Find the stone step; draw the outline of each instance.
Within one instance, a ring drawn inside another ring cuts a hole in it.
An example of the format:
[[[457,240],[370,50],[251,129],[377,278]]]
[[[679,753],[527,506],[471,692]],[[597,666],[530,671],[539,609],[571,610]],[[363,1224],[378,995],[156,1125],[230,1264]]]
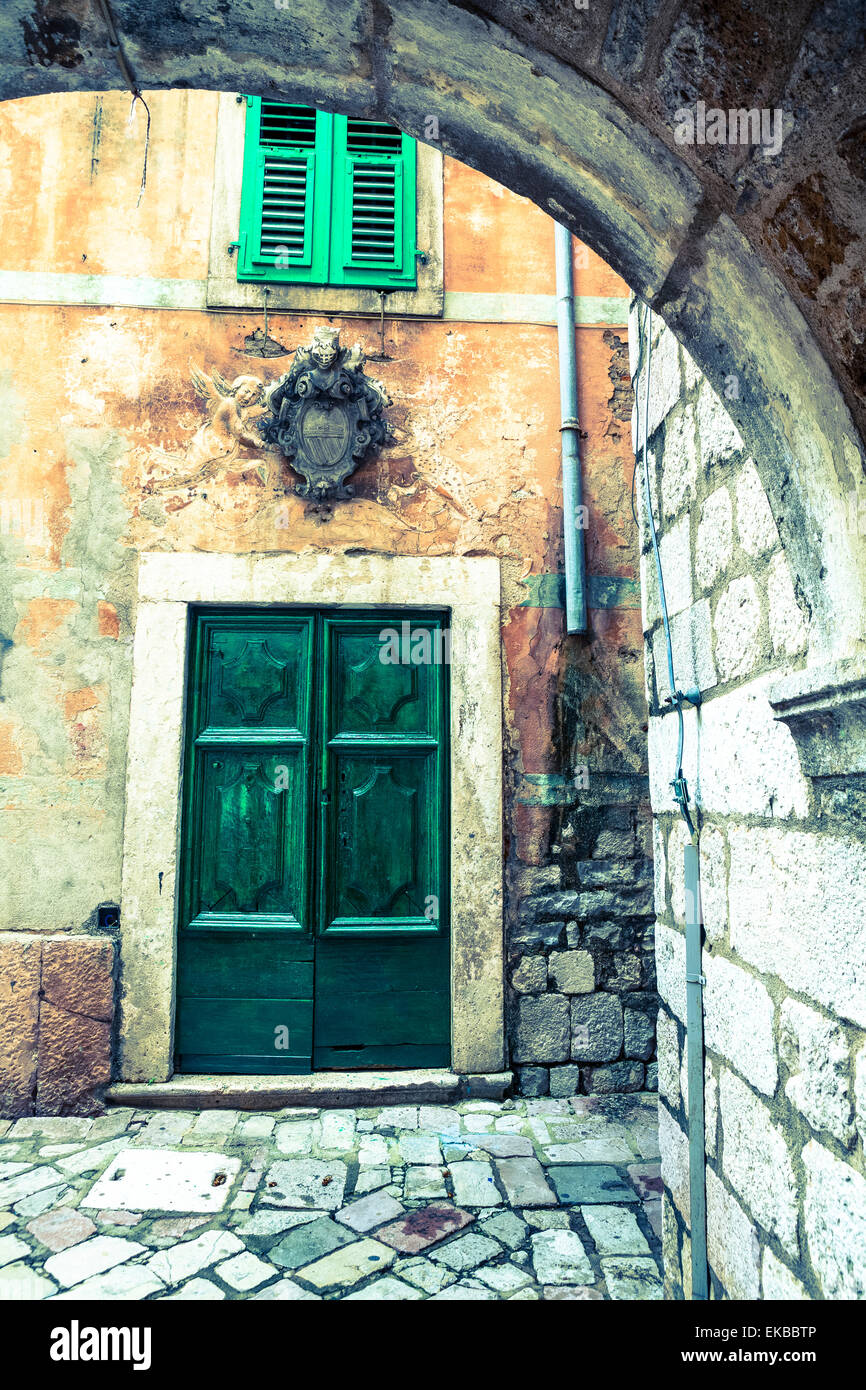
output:
[[[391,1104],[442,1103],[465,1099],[502,1100],[510,1090],[514,1079],[511,1071],[488,1074],[458,1074],[441,1068],[374,1072],[324,1072],[298,1076],[270,1076],[178,1075],[163,1083],[117,1082],[105,1091],[106,1104],[140,1108],[193,1109],[222,1108],[246,1110],[268,1110],[289,1107],[363,1107]]]

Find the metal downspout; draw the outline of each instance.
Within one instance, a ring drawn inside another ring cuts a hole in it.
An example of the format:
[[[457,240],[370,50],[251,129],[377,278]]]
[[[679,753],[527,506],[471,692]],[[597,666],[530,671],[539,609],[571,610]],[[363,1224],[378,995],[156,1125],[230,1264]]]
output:
[[[585,548],[581,506],[582,496],[580,464],[572,243],[570,231],[557,223],[555,230],[556,293],[561,412],[561,442],[565,576],[566,628],[568,633],[585,632],[587,627]]]

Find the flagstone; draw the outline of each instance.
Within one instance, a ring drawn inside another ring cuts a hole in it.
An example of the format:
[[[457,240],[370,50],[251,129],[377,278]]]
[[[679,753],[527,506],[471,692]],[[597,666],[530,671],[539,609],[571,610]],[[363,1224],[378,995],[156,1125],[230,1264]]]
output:
[[[603,1256],[634,1255],[651,1255],[650,1247],[638,1224],[633,1211],[627,1207],[599,1204],[582,1207],[582,1214],[599,1254]]]
[[[496,1167],[509,1199],[511,1205],[542,1206],[556,1204],[556,1197],[546,1181],[544,1171],[536,1158],[532,1157],[496,1159]]]
[[[0,1181],[4,1181],[30,1169],[34,1166],[33,1160],[26,1162],[0,1162]]]
[[[85,1139],[92,1128],[93,1120],[85,1117],[61,1116],[23,1117],[14,1122],[10,1135],[17,1140],[40,1138],[48,1140],[69,1141],[76,1139]]]
[[[270,1138],[275,1126],[275,1117],[271,1114],[254,1114],[247,1115],[238,1122],[234,1138],[236,1142],[256,1142]]]
[[[101,1167],[129,1146],[129,1140],[126,1136],[105,1142],[96,1146],[84,1148],[73,1154],[58,1160],[56,1166],[70,1176],[83,1174]]]
[[[531,1276],[525,1271],[510,1263],[487,1266],[476,1271],[476,1277],[488,1287],[498,1292],[507,1292],[520,1289],[532,1282]]]
[[[402,1106],[382,1107],[379,1113],[377,1123],[378,1128],[391,1128],[399,1130],[414,1130],[418,1128],[419,1109],[415,1106],[408,1107]]]
[[[398,1260],[393,1267],[393,1273],[409,1281],[428,1294],[434,1294],[455,1281],[457,1275],[446,1266],[436,1264],[431,1260],[421,1257]]]
[[[41,1190],[63,1182],[63,1176],[53,1166],[33,1167],[28,1171],[0,1182],[0,1206],[5,1207],[12,1206],[17,1202]]]
[[[115,1158],[80,1204],[86,1207],[112,1207],[139,1211],[196,1212],[216,1212],[223,1208],[241,1164],[239,1159],[214,1153],[192,1151],[176,1153],[159,1149],[130,1148]]]
[[[0,1237],[0,1267],[9,1264],[21,1257],[27,1257],[31,1253],[29,1245],[24,1241],[13,1235]]]
[[[68,1288],[103,1272],[147,1250],[141,1243],[120,1237],[97,1235],[50,1257],[44,1264],[45,1271],[63,1287]]]
[[[461,1143],[482,1150],[491,1155],[504,1158],[511,1157],[532,1156],[534,1151],[532,1141],[524,1136],[503,1134],[468,1133],[462,1136]]]
[[[510,1211],[503,1211],[482,1219],[480,1229],[483,1233],[488,1234],[500,1241],[511,1249],[517,1249],[524,1241],[528,1233],[527,1225]]]
[[[313,1208],[333,1211],[342,1206],[347,1173],[346,1164],[337,1160],[327,1161],[308,1159],[300,1159],[293,1161],[277,1161],[267,1171],[261,1200],[268,1205],[296,1208]]]
[[[81,1143],[65,1143],[59,1144],[55,1143],[41,1147],[38,1152],[40,1157],[45,1157],[50,1158],[68,1155],[72,1153],[79,1152],[83,1146]]]
[[[388,1186],[391,1182],[391,1168],[384,1166],[360,1168],[355,1184],[354,1194],[359,1196],[367,1192]]]
[[[600,1260],[610,1298],[614,1300],[661,1300],[663,1296],[663,1286],[655,1261],[650,1257],[615,1258],[611,1257]]]
[[[106,1209],[97,1213],[97,1221],[107,1224],[129,1227],[136,1225],[141,1221],[142,1217],[140,1213],[111,1209]]]
[[[54,1282],[22,1262],[5,1265],[0,1271],[0,1302],[9,1301],[31,1301],[47,1299],[57,1292],[57,1286]]]
[[[178,1284],[220,1260],[244,1250],[243,1242],[234,1234],[225,1230],[209,1230],[193,1240],[179,1243],[168,1249],[159,1251],[146,1262],[147,1267],[167,1285]]]
[[[560,1200],[572,1204],[596,1203],[605,1204],[620,1202],[638,1202],[639,1198],[632,1188],[625,1183],[615,1168],[608,1165],[578,1165],[550,1166],[547,1171]]]
[[[441,1151],[438,1139],[434,1136],[424,1133],[416,1132],[402,1135],[399,1140],[399,1150],[402,1161],[407,1164],[437,1165],[441,1161]]]
[[[177,1110],[151,1112],[143,1128],[133,1142],[144,1147],[157,1147],[179,1144],[184,1136],[191,1127],[196,1117],[194,1112]]]
[[[496,1294],[491,1290],[484,1288],[479,1288],[458,1283],[435,1295],[427,1301],[488,1301],[496,1298]]]
[[[324,1113],[320,1120],[320,1132],[317,1146],[324,1152],[347,1152],[355,1147],[355,1120],[353,1112],[342,1110],[332,1110]]]
[[[596,1277],[579,1236],[572,1230],[547,1230],[532,1235],[533,1265],[539,1284],[590,1284],[595,1282]]]
[[[360,1166],[374,1165],[378,1166],[388,1164],[390,1159],[390,1151],[388,1142],[384,1137],[377,1135],[371,1135],[362,1140],[359,1147],[358,1158]]]
[[[444,1240],[473,1221],[473,1216],[460,1208],[445,1204],[435,1204],[421,1208],[377,1231],[377,1240],[383,1241],[405,1254],[414,1254]]]
[[[587,1286],[563,1285],[559,1286],[544,1286],[543,1291],[544,1301],[585,1300],[604,1300],[604,1294],[596,1288]]]
[[[26,1229],[53,1252],[57,1253],[86,1239],[96,1231],[96,1226],[87,1216],[76,1210],[68,1208],[57,1208],[34,1219],[28,1224]]]
[[[249,1251],[244,1251],[216,1266],[215,1273],[225,1282],[240,1292],[248,1292],[273,1277],[276,1271],[273,1265]]]
[[[199,1142],[209,1142],[213,1139],[227,1140],[233,1133],[242,1112],[231,1109],[208,1109],[201,1112],[183,1136],[182,1143],[188,1145]]]
[[[461,1123],[460,1113],[456,1109],[449,1107],[427,1106],[420,1106],[418,1113],[418,1128],[423,1131],[433,1133],[441,1138],[446,1135],[456,1135],[460,1133]]]
[[[273,1264],[281,1268],[295,1270],[309,1264],[343,1246],[354,1242],[358,1239],[355,1233],[339,1225],[328,1216],[321,1216],[311,1222],[293,1230],[269,1250],[268,1255]]]
[[[38,1215],[63,1203],[71,1201],[75,1196],[75,1189],[71,1186],[64,1183],[63,1185],[45,1188],[15,1203],[13,1209],[16,1215],[25,1220]]]
[[[320,1295],[305,1289],[290,1279],[284,1278],[252,1295],[252,1301],[322,1301]]]
[[[125,1131],[134,1118],[134,1109],[127,1107],[113,1107],[110,1111],[105,1114],[94,1119],[88,1136],[91,1141],[101,1141],[116,1137]]]
[[[422,1165],[414,1165],[406,1168],[405,1187],[405,1196],[407,1200],[446,1197],[447,1193],[443,1172],[441,1167]]]
[[[298,1271],[298,1277],[322,1289],[338,1285],[348,1285],[356,1283],[379,1270],[387,1268],[396,1258],[394,1250],[378,1241],[370,1238],[365,1238],[332,1253]]]
[[[292,1212],[285,1210],[261,1210],[246,1218],[235,1228],[238,1234],[251,1237],[272,1237],[298,1225],[312,1222],[320,1218],[315,1211]]]
[[[419,1289],[392,1276],[387,1276],[347,1295],[342,1301],[362,1300],[371,1301],[409,1301],[423,1299],[423,1294]]]
[[[556,1229],[570,1229],[570,1220],[569,1213],[562,1210],[526,1209],[521,1213],[529,1225],[539,1230]]]
[[[492,1166],[488,1163],[468,1159],[453,1164],[450,1171],[455,1200],[458,1204],[471,1207],[490,1207],[502,1204],[503,1198],[496,1185]]]
[[[502,1247],[494,1240],[475,1231],[451,1241],[430,1253],[430,1259],[444,1263],[456,1271],[461,1272],[471,1269],[501,1253]]]
[[[277,1149],[283,1154],[309,1154],[312,1148],[314,1127],[314,1121],[309,1121],[297,1120],[277,1125],[274,1136]]]
[[[52,1301],[113,1300],[140,1300],[163,1290],[164,1286],[154,1272],[141,1265],[124,1265],[118,1266],[99,1276],[90,1279],[54,1297]]]
[[[167,1240],[175,1242],[183,1238],[192,1231],[199,1229],[209,1221],[209,1216],[185,1216],[156,1219],[151,1223],[148,1239],[156,1240]]]
[[[405,1210],[402,1203],[382,1192],[369,1195],[342,1208],[336,1215],[335,1219],[355,1231],[365,1233],[376,1227],[401,1216]]]
[[[160,1301],[219,1301],[226,1299],[226,1293],[209,1280],[201,1278],[193,1278],[174,1293],[165,1295]]]

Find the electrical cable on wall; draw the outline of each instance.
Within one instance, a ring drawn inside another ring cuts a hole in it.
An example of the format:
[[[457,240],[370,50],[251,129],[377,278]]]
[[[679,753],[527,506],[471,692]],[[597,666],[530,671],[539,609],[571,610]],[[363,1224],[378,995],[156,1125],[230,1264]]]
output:
[[[128,60],[124,52],[108,0],[96,0],[108,33],[108,41],[126,83],[133,96],[127,125],[131,126],[136,103],[140,101],[146,113],[145,143],[141,181],[136,206],[139,206],[146,187],[147,168],[151,123],[151,113],[138,85]]]

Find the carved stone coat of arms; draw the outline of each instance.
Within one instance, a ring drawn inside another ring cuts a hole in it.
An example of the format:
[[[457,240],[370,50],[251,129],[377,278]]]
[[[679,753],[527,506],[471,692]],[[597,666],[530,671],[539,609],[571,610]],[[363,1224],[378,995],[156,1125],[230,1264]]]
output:
[[[347,349],[341,346],[337,329],[317,328],[311,345],[297,349],[291,368],[266,393],[267,414],[259,426],[263,439],[281,449],[293,468],[306,480],[294,488],[300,496],[320,502],[352,497],[353,489],[344,480],[373,450],[389,441],[392,431],[381,413],[391,401],[383,385],[364,375],[364,354],[359,344]]]

